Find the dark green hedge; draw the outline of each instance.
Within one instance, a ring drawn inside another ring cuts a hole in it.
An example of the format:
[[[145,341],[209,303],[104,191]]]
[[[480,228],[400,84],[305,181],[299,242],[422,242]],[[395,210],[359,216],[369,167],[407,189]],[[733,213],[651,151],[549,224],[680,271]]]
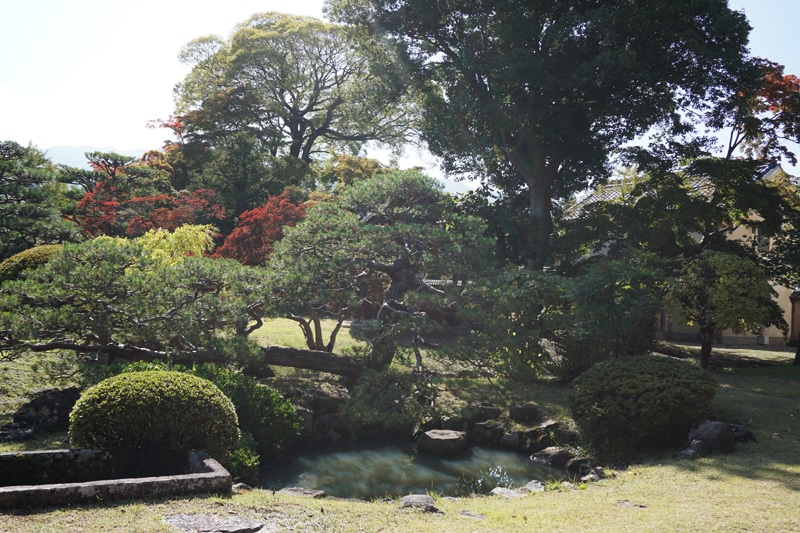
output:
[[[677,441],[686,439],[692,423],[707,415],[717,387],[716,378],[688,362],[657,356],[634,356],[619,358],[598,363],[577,378],[569,397],[570,408],[583,436],[597,449],[619,457],[635,455],[641,452],[667,448]]]
[[[0,282],[8,280],[16,279],[22,271],[40,266],[48,262],[54,253],[61,249],[63,245],[57,244],[50,245],[40,245],[20,252],[9,257],[0,263]]]

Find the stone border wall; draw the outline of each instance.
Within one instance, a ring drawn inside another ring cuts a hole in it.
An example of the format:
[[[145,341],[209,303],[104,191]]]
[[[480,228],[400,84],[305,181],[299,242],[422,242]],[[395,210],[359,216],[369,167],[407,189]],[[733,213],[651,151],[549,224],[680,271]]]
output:
[[[91,501],[104,501],[118,499],[132,499],[165,495],[200,493],[230,493],[232,489],[231,475],[215,460],[201,453],[191,452],[189,460],[190,466],[188,474],[135,478],[110,479],[71,483],[57,483],[33,485],[0,486],[0,508],[21,508],[50,506]],[[3,473],[12,471],[16,463],[24,462],[29,463],[33,458],[51,463],[66,461],[89,463],[95,462],[108,454],[95,450],[54,450],[0,454],[0,484],[4,477]]]

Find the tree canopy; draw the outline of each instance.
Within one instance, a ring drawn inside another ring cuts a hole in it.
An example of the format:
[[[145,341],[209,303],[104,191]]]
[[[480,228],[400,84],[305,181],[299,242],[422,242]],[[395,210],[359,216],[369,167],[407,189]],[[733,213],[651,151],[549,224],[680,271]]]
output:
[[[77,227],[62,216],[60,199],[67,193],[56,180],[56,170],[42,152],[33,147],[25,147],[12,141],[1,141],[0,146],[0,261],[22,251],[40,244],[52,244],[78,239]]]
[[[689,260],[681,270],[676,283],[671,284],[668,299],[678,314],[699,327],[701,344],[700,366],[708,370],[715,331],[729,329],[736,333],[746,333],[761,334],[764,328],[775,324],[782,329],[785,335],[788,331],[788,326],[783,316],[783,311],[774,298],[775,292],[763,270],[750,260],[727,253],[706,250]]]
[[[193,69],[177,88],[181,126],[185,136],[213,145],[233,132],[246,132],[263,143],[264,152],[272,156],[285,155],[310,163],[316,153],[337,149],[358,148],[367,141],[396,143],[404,140],[409,128],[409,118],[403,103],[404,91],[401,85],[388,83],[374,73],[370,56],[351,41],[345,28],[312,18],[272,13],[259,13],[237,26],[228,40],[210,36],[197,39],[184,46],[180,58]]]
[[[378,0],[328,0],[327,11],[333,19],[355,25],[392,42],[403,62],[400,67],[420,93],[424,118],[421,134],[433,153],[442,157],[446,171],[476,176],[509,196],[525,195],[533,242],[526,263],[540,270],[548,260],[553,203],[609,175],[611,152],[659,124],[687,127],[679,113],[687,108],[710,109],[734,94],[742,79],[753,73],[745,51],[750,28],[743,14],[730,10],[726,0],[606,1],[573,0],[554,2],[547,0],[469,2],[458,0],[406,0],[388,3]]]
[[[359,182],[346,188],[333,200],[315,205],[304,220],[292,228],[287,228],[283,239],[277,243],[268,267],[275,277],[274,288],[277,300],[287,312],[312,316],[324,311],[340,318],[377,318],[380,325],[372,340],[372,362],[376,368],[385,368],[391,362],[397,341],[409,346],[421,345],[424,330],[432,325],[432,318],[441,321],[452,317],[465,282],[476,279],[494,266],[491,245],[479,220],[456,214],[451,202],[432,179],[415,171],[396,171]],[[443,288],[431,285],[424,279],[440,279],[448,283]]]
[[[40,268],[24,272],[20,279],[4,283],[0,288],[0,351],[13,354],[26,351],[67,350],[96,357],[102,354],[126,359],[229,362],[238,359],[245,362],[250,352],[246,336],[260,321],[265,303],[263,292],[259,290],[264,278],[263,270],[251,269],[229,260],[215,260],[196,255],[186,257],[184,249],[203,249],[204,228],[200,227],[176,236],[154,235],[141,240],[102,237],[79,244],[67,245]]]

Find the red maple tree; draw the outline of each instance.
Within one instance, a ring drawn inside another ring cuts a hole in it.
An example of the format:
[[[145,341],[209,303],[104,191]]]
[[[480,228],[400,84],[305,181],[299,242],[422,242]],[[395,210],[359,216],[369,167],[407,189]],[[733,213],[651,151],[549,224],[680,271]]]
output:
[[[239,218],[239,223],[227,237],[212,257],[221,257],[234,259],[246,265],[263,265],[273,249],[274,243],[282,238],[284,226],[293,226],[305,217],[305,205],[299,205],[292,203],[289,199],[289,191],[285,190],[281,195],[274,195],[269,198],[265,205],[242,213]]]
[[[181,191],[174,195],[165,194],[132,196],[122,193],[106,182],[99,182],[92,192],[85,194],[77,206],[74,218],[81,228],[83,234],[88,237],[95,237],[101,235],[135,237],[142,235],[151,229],[160,228],[172,231],[184,224],[212,223],[225,217],[225,209],[216,202],[216,192],[211,189],[202,189],[194,191]]]

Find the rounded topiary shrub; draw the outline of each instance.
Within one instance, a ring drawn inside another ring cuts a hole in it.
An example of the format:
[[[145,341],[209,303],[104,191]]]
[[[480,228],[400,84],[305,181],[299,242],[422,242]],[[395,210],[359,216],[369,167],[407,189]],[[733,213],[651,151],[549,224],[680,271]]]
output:
[[[139,452],[169,454],[185,453],[193,449],[202,450],[217,458],[222,458],[237,446],[239,437],[237,416],[232,403],[215,385],[207,380],[184,373],[167,371],[146,371],[121,374],[105,380],[84,392],[71,412],[69,435],[72,446],[115,451],[136,456]]]
[[[196,364],[192,368],[160,362],[136,362],[126,366],[123,372],[138,372],[150,370],[171,370],[177,372],[188,373],[208,380],[215,384],[233,403],[237,414],[239,427],[242,434],[248,434],[255,442],[249,447],[264,456],[266,462],[285,454],[296,439],[299,428],[300,418],[291,402],[269,386],[261,384],[256,378],[215,364]]]
[[[596,364],[576,379],[568,400],[571,412],[583,435],[597,450],[619,458],[634,455],[639,452],[665,448],[680,440],[685,440],[692,423],[706,415],[718,385],[714,377],[687,362],[658,356],[640,356],[613,359]]]
[[[8,280],[16,279],[22,271],[40,266],[48,262],[55,252],[60,250],[63,246],[59,244],[51,244],[37,246],[20,252],[9,257],[0,263],[0,282]]]

